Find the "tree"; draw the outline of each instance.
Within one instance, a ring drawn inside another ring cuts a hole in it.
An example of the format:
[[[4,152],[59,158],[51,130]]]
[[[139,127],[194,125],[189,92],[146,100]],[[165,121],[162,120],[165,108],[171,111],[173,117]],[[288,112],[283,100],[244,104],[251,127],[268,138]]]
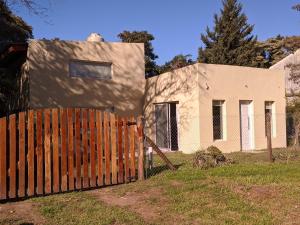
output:
[[[32,27],[27,24],[21,17],[14,15],[7,5],[5,1],[4,0],[0,0],[0,28],[1,26],[0,33],[0,51],[8,44],[14,42],[25,42],[28,38],[32,38],[33,36],[32,31]]]
[[[154,52],[153,46],[152,45],[152,41],[155,39],[154,36],[146,31],[131,31],[133,32],[127,31],[123,31],[122,33],[118,34],[118,36],[121,40],[122,42],[131,43],[144,43],[145,57],[145,75],[146,77],[150,77],[158,74],[158,71],[157,66],[155,61],[158,57]]]
[[[292,6],[292,10],[293,9],[297,11],[300,11],[300,4],[295,4],[297,5]]]
[[[257,42],[258,50],[259,48],[258,52],[263,55],[264,65],[258,67],[267,67],[267,68],[275,64],[290,54],[294,53],[294,52],[300,48],[300,36],[289,36],[285,37],[280,35],[275,36],[277,37],[270,38],[265,41]]]
[[[0,0],[0,52],[2,52],[7,45],[14,42],[25,42],[29,38],[33,38],[32,31],[32,27],[30,26],[19,17],[13,14],[9,8],[4,0]],[[18,109],[19,96],[20,84],[19,73],[21,68],[19,64],[17,65],[2,65],[0,69],[0,116],[10,113]]]
[[[186,55],[180,54],[173,57],[173,59],[167,62],[163,65],[159,67],[159,73],[163,73],[171,71],[177,69],[193,64],[195,62],[191,59],[191,55]]]
[[[31,0],[3,0],[8,7],[11,8],[20,6],[26,8],[29,12],[34,14],[38,16],[46,16],[47,7],[43,7],[40,3],[36,3],[39,1]]]
[[[247,17],[242,11],[242,5],[236,0],[223,0],[223,8],[220,12],[220,15],[215,14],[214,19],[215,24],[213,30],[210,30],[207,26],[206,35],[202,34],[201,39],[205,46],[205,48],[199,48],[198,62],[221,64],[248,66],[256,66],[257,48],[256,42],[257,38],[252,35],[252,33],[254,26],[247,23]]]

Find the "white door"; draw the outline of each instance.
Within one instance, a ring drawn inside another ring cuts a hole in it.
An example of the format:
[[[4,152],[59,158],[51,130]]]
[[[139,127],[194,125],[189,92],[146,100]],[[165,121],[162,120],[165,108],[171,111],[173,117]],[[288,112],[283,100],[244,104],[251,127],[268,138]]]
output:
[[[252,117],[251,108],[251,102],[249,101],[244,101],[240,103],[240,119],[241,135],[241,149],[244,150],[249,150],[253,149],[252,140],[252,124],[251,115]]]

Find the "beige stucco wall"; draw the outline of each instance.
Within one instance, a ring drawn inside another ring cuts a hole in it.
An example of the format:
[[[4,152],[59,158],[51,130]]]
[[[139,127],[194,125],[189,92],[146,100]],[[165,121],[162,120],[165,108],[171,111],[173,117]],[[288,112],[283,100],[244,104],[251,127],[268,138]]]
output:
[[[193,65],[177,70],[147,79],[145,95],[144,116],[145,114],[146,127],[145,131],[155,142],[155,103],[178,101],[177,110],[179,117],[178,125],[179,143],[179,149],[186,152],[192,150],[196,150],[200,145],[199,134],[199,94],[197,86],[197,65]]]
[[[285,89],[284,72],[280,70],[273,70],[234,66],[218,65],[199,64],[200,88],[200,139],[201,147],[205,148],[210,145],[215,145],[225,152],[239,151],[241,149],[240,138],[240,107],[239,109],[240,100],[248,100],[252,101],[253,110],[254,140],[254,149],[264,149],[267,145],[267,141],[265,135],[265,101],[274,101],[275,105],[275,120],[273,124],[276,124],[276,133],[272,139],[272,143],[273,147],[286,147],[286,125],[285,108],[286,104],[285,97]],[[223,140],[213,141],[212,120],[212,100],[225,100],[225,132],[227,137]]]
[[[28,73],[30,78],[30,93],[29,108],[60,107],[88,107],[104,109],[114,107],[117,114],[124,115],[136,115],[142,113],[142,105],[145,82],[144,73],[144,48],[143,44],[76,41],[61,41],[33,40],[29,42],[27,63],[29,69]],[[103,80],[88,78],[69,77],[69,60],[83,60],[101,62],[108,62],[112,63],[112,80]]]
[[[261,149],[266,148],[265,125],[265,117],[264,113],[265,101],[274,101],[276,114],[275,118],[276,130],[276,134],[272,139],[274,147],[286,147],[285,118],[285,90],[284,73],[280,70],[271,70],[233,66],[205,64],[196,64],[191,66],[158,76],[147,80],[146,91],[145,117],[151,119],[152,123],[148,124],[146,132],[155,140],[155,125],[153,121],[154,117],[154,103],[178,101],[179,123],[179,150],[187,153],[191,153],[199,149],[212,145],[219,147],[224,152],[240,151],[240,125],[239,106],[240,100],[251,100],[253,105],[254,119],[254,145],[255,149]],[[225,100],[225,109],[226,126],[224,130],[226,134],[226,139],[219,141],[213,141],[212,114],[212,100]],[[173,87],[174,84],[180,84],[178,89]],[[174,91],[169,93],[172,87]]]

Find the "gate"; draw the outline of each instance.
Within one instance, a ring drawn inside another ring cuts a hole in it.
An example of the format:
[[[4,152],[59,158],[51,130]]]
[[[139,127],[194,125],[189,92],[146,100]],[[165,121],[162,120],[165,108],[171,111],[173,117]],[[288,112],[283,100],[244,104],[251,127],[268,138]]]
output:
[[[143,137],[141,117],[120,117],[114,114],[93,109],[84,109],[76,108],[60,109],[55,108],[51,109],[38,109],[11,115],[0,119],[0,200],[4,200],[56,193],[76,190],[80,190],[124,183],[144,178],[143,163]]]

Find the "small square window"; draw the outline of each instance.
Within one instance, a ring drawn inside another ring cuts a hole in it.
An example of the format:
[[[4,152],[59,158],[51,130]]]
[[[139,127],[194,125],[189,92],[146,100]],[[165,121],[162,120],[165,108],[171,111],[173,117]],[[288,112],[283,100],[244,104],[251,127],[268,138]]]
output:
[[[104,80],[108,80],[112,79],[112,65],[111,63],[101,62],[81,61],[75,61],[75,60],[69,62],[69,75],[72,77],[92,78],[94,78]]]

